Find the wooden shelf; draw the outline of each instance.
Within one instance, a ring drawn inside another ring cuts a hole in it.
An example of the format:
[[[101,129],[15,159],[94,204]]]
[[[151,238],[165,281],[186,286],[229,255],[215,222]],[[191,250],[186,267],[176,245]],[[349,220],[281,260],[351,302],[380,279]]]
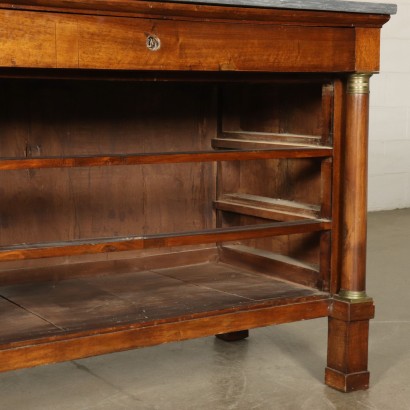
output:
[[[266,224],[212,229],[199,231],[153,235],[107,238],[100,238],[65,242],[47,243],[23,244],[0,247],[0,261],[46,258],[59,256],[114,252],[145,249],[210,243],[228,241],[232,241],[273,236],[329,230],[331,226],[330,221],[319,219],[271,223]]]
[[[235,193],[236,194],[225,194],[218,200],[214,202],[215,208],[219,210],[254,216],[267,219],[282,221],[313,219],[319,218],[320,212],[320,206],[315,205],[298,203],[294,201],[263,197],[255,195]]]
[[[0,337],[0,353],[1,371],[16,367],[16,363],[26,367],[46,362],[63,360],[68,354],[72,358],[113,351],[158,344],[165,341],[180,340],[230,331],[242,323],[245,328],[250,328],[326,316],[329,302],[328,294],[309,288],[220,263],[204,263],[138,272],[132,271],[63,280],[40,282],[0,287],[0,304],[3,313],[0,318],[2,333]],[[75,276],[76,265],[72,265],[72,271]],[[114,340],[119,344],[103,343]],[[50,340],[55,345],[51,349]]]
[[[307,147],[303,148],[297,147],[283,147],[279,146],[274,149],[259,149],[234,151],[230,150],[224,151],[184,152],[147,154],[111,155],[56,157],[20,158],[0,158],[0,170],[35,169],[45,168],[88,167],[153,164],[179,163],[202,162],[225,161],[291,158],[304,158],[327,157],[332,156],[332,150],[328,148]]]
[[[330,147],[319,147],[316,145],[311,145],[300,143],[265,141],[249,140],[230,138],[232,139],[224,138],[216,138],[212,140],[212,148],[237,149],[258,149],[256,150],[263,149],[271,150],[277,148],[285,149],[286,148],[298,148],[302,149],[306,148],[313,149],[330,149]]]
[[[223,131],[218,135],[218,139],[251,140],[249,141],[261,142],[284,143],[300,145],[309,145],[317,147],[320,146],[321,141],[322,137],[314,135],[308,135],[285,133],[273,133],[267,132],[245,131]]]
[[[212,139],[212,148],[237,149],[242,149],[246,150],[255,149],[295,148],[306,149],[318,149],[331,150],[331,147],[321,145],[321,137],[313,136],[290,134],[284,134],[260,132],[225,131],[220,133],[217,138]]]

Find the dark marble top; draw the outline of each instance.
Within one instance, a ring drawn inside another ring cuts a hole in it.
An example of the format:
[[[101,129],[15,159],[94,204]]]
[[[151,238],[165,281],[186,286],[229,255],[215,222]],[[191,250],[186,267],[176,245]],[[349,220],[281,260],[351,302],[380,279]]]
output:
[[[330,11],[345,12],[364,13],[387,14],[396,14],[397,10],[397,6],[395,4],[385,3],[379,3],[352,1],[336,0],[168,0],[166,1],[181,3],[193,3],[219,5],[234,6],[257,7],[272,8],[295,9],[307,10]]]

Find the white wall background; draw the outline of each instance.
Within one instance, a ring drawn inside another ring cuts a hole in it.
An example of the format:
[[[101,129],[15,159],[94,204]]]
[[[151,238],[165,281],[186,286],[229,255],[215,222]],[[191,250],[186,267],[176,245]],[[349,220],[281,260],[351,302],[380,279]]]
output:
[[[398,13],[392,16],[390,21],[383,27],[381,38],[381,61],[380,74],[372,76],[370,85],[371,91],[369,157],[369,198],[368,207],[370,211],[410,207],[410,0],[375,0],[380,3],[389,2],[398,4]]]

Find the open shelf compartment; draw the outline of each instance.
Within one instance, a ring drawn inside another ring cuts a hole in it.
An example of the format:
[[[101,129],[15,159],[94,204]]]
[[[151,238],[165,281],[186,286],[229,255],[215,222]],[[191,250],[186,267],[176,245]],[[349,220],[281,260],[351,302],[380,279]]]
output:
[[[52,279],[52,268],[48,269],[51,278],[35,282],[14,284],[0,287],[0,303],[1,307],[0,324],[2,331],[0,339],[0,369],[5,370],[51,362],[82,357],[107,352],[158,344],[167,341],[173,341],[280,323],[326,316],[329,297],[327,293],[225,263],[209,260],[197,264],[143,270],[132,265],[131,261],[98,263],[100,272],[110,271],[110,275],[86,274],[95,271],[94,263],[72,265],[69,269],[72,276],[58,280]],[[108,342],[103,348],[98,342],[116,339],[115,348]],[[82,343],[82,349],[74,351]],[[89,343],[83,343],[88,337]]]
[[[32,366],[156,344],[245,330],[257,327],[327,316],[330,297],[328,290],[332,216],[330,210],[333,151],[331,131],[332,87],[326,82],[277,84],[207,83],[166,83],[4,79],[3,115],[0,124],[0,186],[7,194],[0,205],[0,327],[0,371]],[[28,103],[20,110],[21,99]]]

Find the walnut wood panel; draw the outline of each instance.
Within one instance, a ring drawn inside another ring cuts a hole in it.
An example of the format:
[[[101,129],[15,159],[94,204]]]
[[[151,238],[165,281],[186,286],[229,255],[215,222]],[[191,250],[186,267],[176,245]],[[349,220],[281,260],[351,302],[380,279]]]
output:
[[[307,83],[255,84],[231,84],[224,87],[222,95],[222,135],[217,136],[225,137],[225,133],[253,134],[255,138],[264,139],[265,133],[279,134],[286,138],[287,134],[296,135],[315,137],[321,136],[325,131],[322,127],[328,125],[323,122],[322,84],[320,81]],[[331,109],[327,106],[326,111]]]
[[[102,19],[94,16],[70,16],[14,11],[0,10],[0,34],[9,40],[0,44],[0,67],[31,67],[139,70],[266,71],[281,72],[285,71],[326,72],[353,71],[355,62],[354,30],[350,28],[294,27],[249,24],[245,25],[211,22],[171,21],[106,17]],[[147,48],[146,41],[149,34],[157,36],[161,42],[161,47],[155,52]],[[41,53],[28,53],[23,50],[40,48]]]
[[[210,148],[210,139],[215,133],[215,122],[212,117],[214,87],[197,84],[157,84],[63,81],[2,80],[1,84],[0,147],[2,156],[14,158],[22,157],[39,165],[43,156],[93,156],[108,153],[126,156],[137,151],[143,154],[163,150],[171,153],[177,151],[204,151]],[[71,169],[40,169],[0,172],[0,240],[1,244],[63,241],[97,237],[121,236],[213,228],[212,204],[215,183],[212,163],[189,163],[172,164],[81,168]],[[12,164],[19,164],[13,159]]]
[[[294,160],[289,159],[277,160],[266,160],[239,162],[234,161],[230,162],[224,162],[221,166],[221,194],[229,194],[233,193],[260,196],[270,198],[280,198],[284,200],[314,205],[320,205],[321,200],[320,195],[320,169],[321,165],[319,160],[300,159]]]
[[[3,88],[9,97],[8,104],[4,99],[5,121],[1,126],[5,137],[1,141],[5,152],[13,156],[24,150],[31,157],[62,152],[73,155],[80,146],[80,153],[96,150],[130,151],[135,145],[151,152],[159,146],[174,149],[194,147],[204,148],[212,131],[212,119],[207,118],[212,112],[209,96],[204,87],[192,86],[145,86],[99,83],[92,86],[77,82],[50,83],[44,82],[5,82]],[[184,192],[191,187],[186,178],[192,171],[188,168],[163,168],[144,168],[142,176],[134,169],[132,179],[127,178],[128,172],[120,167],[116,173],[96,169],[90,172],[65,174],[59,171],[59,196],[53,201],[54,173],[6,174],[2,174],[4,190],[19,192],[18,196],[7,195],[2,203],[3,207],[2,229],[3,243],[33,242],[41,237],[45,240],[61,240],[110,234],[113,230],[133,235],[135,230],[150,233],[168,227],[169,232],[187,225],[186,211],[179,219],[182,198],[186,198],[187,202],[183,209],[191,209],[193,213],[192,221],[197,225],[186,226],[198,228],[209,225],[210,207],[203,198],[200,207]],[[204,185],[201,198],[212,197],[212,183],[207,185],[209,170],[192,173],[192,179]],[[127,211],[124,205],[127,197],[138,199],[131,192],[147,192],[141,199],[145,204],[132,203],[133,212]],[[188,118],[195,115],[205,113],[199,135]],[[160,115],[161,105],[157,104],[159,93],[164,103],[171,99],[176,110],[169,110]],[[175,179],[188,182],[179,195],[175,191]],[[94,185],[92,198],[78,190],[83,184],[86,191]],[[111,183],[116,194],[109,197],[103,194]],[[31,101],[24,110],[18,109],[21,98]],[[70,215],[74,208],[73,223],[60,218],[62,214]],[[191,93],[201,96],[199,106],[192,103]],[[131,97],[137,92],[142,98],[143,103],[137,104]],[[58,209],[54,223],[50,223],[53,207],[50,202]],[[41,195],[43,199],[34,206],[29,191],[37,198]],[[98,146],[91,143],[96,128],[98,132]],[[165,185],[173,189],[163,189],[162,178],[170,180]],[[29,207],[21,209],[22,194],[27,197],[23,200]],[[117,130],[115,142],[110,138],[113,129]],[[130,215],[135,221],[130,225],[128,216],[125,220],[124,215]],[[66,176],[72,181],[63,189]],[[134,123],[129,120],[137,112],[138,116]],[[145,211],[142,219],[138,214],[139,208]],[[93,199],[102,198],[97,208]],[[197,136],[193,139],[183,128]],[[43,120],[33,122],[29,118],[38,118]],[[18,141],[20,145],[13,148],[13,143]],[[65,226],[75,227],[67,232]],[[29,217],[33,210],[35,218]],[[136,185],[130,188],[130,182]],[[104,220],[103,226],[98,220]],[[30,183],[27,187],[27,176]]]
[[[56,40],[55,17],[46,15],[39,15],[35,13],[4,11],[0,9],[0,67],[57,67],[56,60],[57,47]]]

